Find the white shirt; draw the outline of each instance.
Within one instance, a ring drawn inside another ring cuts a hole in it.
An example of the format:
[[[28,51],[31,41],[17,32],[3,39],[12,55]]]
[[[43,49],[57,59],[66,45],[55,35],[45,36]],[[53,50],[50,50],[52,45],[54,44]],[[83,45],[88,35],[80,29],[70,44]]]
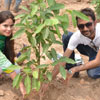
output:
[[[100,49],[100,23],[98,23],[96,24],[95,37],[93,40],[89,39],[88,37],[85,37],[84,35],[81,34],[81,32],[79,30],[75,32],[73,35],[71,36],[70,40],[69,40],[68,47],[70,50],[74,50],[79,44],[84,44],[84,45],[87,45],[93,48],[95,51],[98,51]],[[96,46],[94,47],[94,45]],[[96,47],[96,48],[95,48]]]

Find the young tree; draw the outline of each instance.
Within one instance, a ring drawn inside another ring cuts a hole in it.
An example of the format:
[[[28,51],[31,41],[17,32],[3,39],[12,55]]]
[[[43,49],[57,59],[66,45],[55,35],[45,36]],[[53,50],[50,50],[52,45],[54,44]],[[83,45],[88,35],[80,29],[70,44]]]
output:
[[[29,41],[30,45],[28,45],[21,50],[22,52],[21,56],[15,61],[18,62],[16,63],[25,61],[25,66],[23,67],[16,65],[11,66],[10,68],[14,70],[14,69],[19,68],[21,69],[21,73],[17,75],[14,81],[13,82],[13,86],[15,87],[19,87],[19,84],[22,79],[24,79],[24,83],[26,88],[27,93],[31,93],[29,92],[34,89],[38,91],[39,90],[42,83],[48,82],[52,80],[52,74],[48,69],[48,67],[53,66],[60,62],[65,62],[74,64],[75,63],[74,61],[70,59],[65,57],[61,57],[60,59],[57,59],[57,54],[55,48],[52,47],[53,44],[57,44],[62,45],[61,40],[61,34],[59,28],[63,28],[62,29],[67,35],[67,29],[69,25],[68,11],[70,13],[72,17],[72,21],[75,27],[76,25],[76,21],[75,17],[78,16],[86,20],[88,20],[88,18],[84,15],[77,11],[73,10],[68,10],[67,8],[66,13],[65,13],[62,15],[60,15],[60,10],[63,9],[64,9],[64,4],[57,3],[55,0],[34,0],[34,2],[33,2],[26,7],[22,6],[21,8],[25,10],[25,13],[16,16],[16,19],[20,18],[20,23],[19,23],[15,25],[19,27],[19,29],[14,35],[12,39],[15,39],[19,37],[23,34],[25,34],[27,35],[28,43]],[[54,62],[47,64],[44,63],[44,64],[41,63],[41,59],[45,59],[44,60],[47,58],[52,59],[53,57],[54,61]],[[61,65],[60,70],[60,72],[63,78],[66,79],[66,70]],[[32,55],[34,55],[34,58],[31,58]],[[57,36],[59,39],[59,40],[56,38]],[[35,68],[32,68],[33,67]]]

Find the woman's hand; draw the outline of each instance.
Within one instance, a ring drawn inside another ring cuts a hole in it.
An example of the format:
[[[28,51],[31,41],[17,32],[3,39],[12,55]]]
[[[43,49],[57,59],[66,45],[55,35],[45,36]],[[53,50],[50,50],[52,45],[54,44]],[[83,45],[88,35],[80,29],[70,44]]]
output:
[[[23,97],[24,99],[26,95],[27,94],[25,88],[24,84],[21,82],[20,83],[20,90]]]

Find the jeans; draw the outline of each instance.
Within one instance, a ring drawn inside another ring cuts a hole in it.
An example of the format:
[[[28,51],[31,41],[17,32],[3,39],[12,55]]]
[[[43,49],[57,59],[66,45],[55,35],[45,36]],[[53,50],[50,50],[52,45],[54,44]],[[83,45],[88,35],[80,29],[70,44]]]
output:
[[[97,54],[97,52],[92,49],[92,48],[87,45],[81,44],[79,44],[76,49],[82,54],[85,55],[89,57],[89,61],[94,60]],[[96,79],[96,78],[100,78],[100,66],[95,67],[97,68],[88,69],[87,72],[89,77]],[[69,40],[73,33],[72,32],[68,32],[67,36],[66,34],[63,34],[62,39],[63,43],[63,47],[64,51],[66,50]],[[73,65],[71,64],[66,64],[66,68],[69,69],[73,67]],[[70,58],[74,59],[74,55],[75,53],[73,50],[72,56],[71,54]],[[76,36],[76,38],[77,38],[77,37]]]
[[[5,0],[4,3],[6,9],[9,10],[10,10],[10,7],[12,0]],[[15,0],[15,4],[14,9],[15,10],[17,11],[22,0]]]

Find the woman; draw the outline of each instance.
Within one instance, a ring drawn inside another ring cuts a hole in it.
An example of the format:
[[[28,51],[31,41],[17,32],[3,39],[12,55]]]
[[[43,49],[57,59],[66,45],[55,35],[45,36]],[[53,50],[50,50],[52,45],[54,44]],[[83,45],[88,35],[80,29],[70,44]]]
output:
[[[15,55],[14,48],[14,40],[10,40],[12,36],[13,26],[15,22],[15,20],[13,14],[9,11],[3,11],[1,12],[0,13],[0,54],[3,56],[0,56],[0,63],[1,61],[0,66],[1,72],[3,71],[4,73],[9,74],[9,77],[10,75],[11,79],[14,79],[17,73],[14,71],[7,70],[7,69],[5,68],[10,66],[6,66],[9,64],[6,62],[7,61],[11,64],[14,64],[14,59]],[[23,96],[23,98],[26,93],[23,83],[21,81],[20,85],[20,89]],[[6,59],[6,61],[3,59],[7,58]],[[6,65],[5,63],[6,63],[7,63]],[[3,63],[4,61],[4,64]]]

